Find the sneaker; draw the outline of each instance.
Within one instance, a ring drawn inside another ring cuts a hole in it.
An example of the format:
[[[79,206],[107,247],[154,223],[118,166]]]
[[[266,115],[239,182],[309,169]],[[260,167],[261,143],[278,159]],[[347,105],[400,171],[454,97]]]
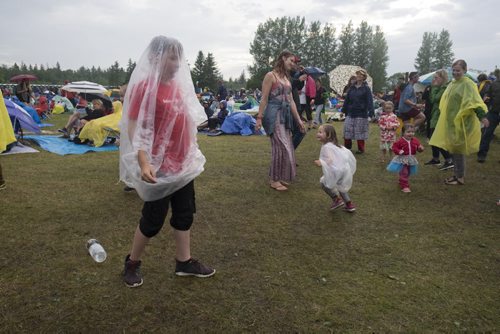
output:
[[[404,188],[402,188],[401,191],[405,193],[410,193],[411,192],[410,188],[406,187]]]
[[[132,288],[138,287],[143,284],[143,280],[140,271],[141,261],[134,261],[130,260],[130,255],[127,255],[125,261],[123,275],[123,280],[126,286]]]
[[[453,162],[445,161],[440,167],[439,165],[439,170],[443,171],[446,170],[453,168],[454,168],[454,164]]]
[[[336,209],[345,205],[344,201],[341,198],[337,197],[338,198],[334,199],[331,205],[330,210],[332,211]]]
[[[478,162],[480,163],[484,163],[486,161],[486,157],[484,156],[478,156],[477,161]]]
[[[135,190],[134,188],[127,186],[125,186],[123,190],[123,191],[127,192],[131,192]]]
[[[355,211],[356,209],[355,205],[351,202],[349,202],[345,204],[345,206],[344,210],[351,213]]]
[[[65,128],[60,128],[62,129],[58,129],[57,131],[63,134],[63,138],[69,138],[70,136],[68,130]]]
[[[181,262],[177,260],[176,261],[175,274],[178,276],[194,276],[204,278],[210,277],[214,275],[216,271],[215,269],[207,267],[197,260],[192,258],[185,262]]]
[[[364,154],[364,151],[358,150],[354,153],[357,154]]]
[[[429,160],[430,161],[424,163],[424,165],[436,165],[440,164],[440,160],[436,160],[433,159]]]
[[[4,182],[0,184],[0,190],[2,190],[6,189],[6,183]]]

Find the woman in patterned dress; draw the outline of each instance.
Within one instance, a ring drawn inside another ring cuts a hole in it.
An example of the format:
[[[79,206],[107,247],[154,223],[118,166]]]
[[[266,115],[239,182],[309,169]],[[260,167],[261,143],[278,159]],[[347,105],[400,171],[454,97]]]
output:
[[[291,87],[289,76],[290,71],[295,65],[295,56],[290,52],[285,50],[281,52],[276,61],[273,70],[266,74],[262,86],[262,96],[257,117],[256,128],[258,130],[263,126],[271,141],[272,155],[269,173],[270,183],[271,188],[280,191],[286,191],[290,182],[294,180],[296,173],[296,166],[295,157],[291,134],[292,124],[292,117],[294,118],[299,127],[301,132],[305,131],[292,96]]]

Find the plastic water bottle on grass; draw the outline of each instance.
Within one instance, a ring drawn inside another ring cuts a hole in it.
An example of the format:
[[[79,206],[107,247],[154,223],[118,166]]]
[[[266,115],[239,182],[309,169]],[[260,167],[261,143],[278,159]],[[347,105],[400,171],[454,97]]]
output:
[[[89,239],[87,242],[87,248],[90,255],[96,262],[100,263],[106,260],[107,255],[104,249],[97,239]]]

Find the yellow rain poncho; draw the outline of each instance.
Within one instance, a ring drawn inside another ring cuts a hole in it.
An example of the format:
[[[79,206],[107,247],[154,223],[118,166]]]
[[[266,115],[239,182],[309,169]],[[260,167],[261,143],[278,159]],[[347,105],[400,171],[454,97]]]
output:
[[[479,151],[479,147],[481,136],[480,122],[474,110],[481,109],[486,112],[487,108],[480,96],[476,84],[469,78],[464,76],[461,79],[452,81],[448,86],[441,98],[439,108],[441,112],[434,132],[429,144],[435,146],[440,147],[454,154],[471,154]]]
[[[113,104],[114,113],[91,121],[86,124],[80,132],[79,137],[82,141],[86,139],[93,141],[95,147],[99,147],[103,145],[109,132],[107,128],[113,129],[114,131],[119,132],[120,130],[119,123],[121,119],[122,115],[122,103],[119,101],[115,101]]]
[[[0,152],[6,151],[6,146],[16,141],[12,124],[5,105],[2,93],[0,92]]]

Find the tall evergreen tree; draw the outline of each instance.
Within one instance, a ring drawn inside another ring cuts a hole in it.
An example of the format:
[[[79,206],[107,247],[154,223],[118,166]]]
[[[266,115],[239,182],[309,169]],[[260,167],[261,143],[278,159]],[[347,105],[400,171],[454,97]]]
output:
[[[197,84],[199,88],[203,88],[206,84],[202,82],[203,70],[205,61],[205,57],[202,51],[200,50],[195,61],[193,69],[191,70],[191,74],[193,82],[196,86]]]
[[[372,41],[371,52],[371,56],[370,63],[367,69],[373,80],[373,91],[376,92],[381,91],[386,87],[387,64],[389,59],[388,54],[388,47],[385,38],[384,34],[379,26],[376,26]]]
[[[434,71],[434,67],[433,64],[435,60],[434,58],[437,35],[436,33],[424,32],[421,45],[418,51],[414,66],[415,66],[415,69],[421,73],[428,73]]]
[[[354,37],[355,43],[355,51],[354,56],[355,60],[355,64],[363,68],[367,68],[371,61],[371,54],[373,45],[372,42],[373,37],[372,34],[372,29],[366,21],[362,21],[359,27],[355,31]]]
[[[433,65],[433,70],[449,67],[452,65],[454,54],[452,50],[452,46],[453,44],[450,38],[450,34],[447,30],[443,29],[440,33],[435,43],[434,54],[432,65]]]
[[[337,49],[337,58],[336,63],[339,65],[343,64],[346,65],[356,65],[355,42],[355,36],[352,21],[349,21],[348,25],[343,28],[339,37],[340,44]]]
[[[127,65],[126,72],[125,81],[123,82],[128,83],[132,74],[132,73],[136,66],[136,62],[134,62],[129,58]]]
[[[217,91],[218,84],[218,80],[222,79],[219,71],[218,71],[216,63],[212,53],[208,53],[203,66],[202,78],[201,81],[206,85],[203,87],[207,87],[214,92]]]

